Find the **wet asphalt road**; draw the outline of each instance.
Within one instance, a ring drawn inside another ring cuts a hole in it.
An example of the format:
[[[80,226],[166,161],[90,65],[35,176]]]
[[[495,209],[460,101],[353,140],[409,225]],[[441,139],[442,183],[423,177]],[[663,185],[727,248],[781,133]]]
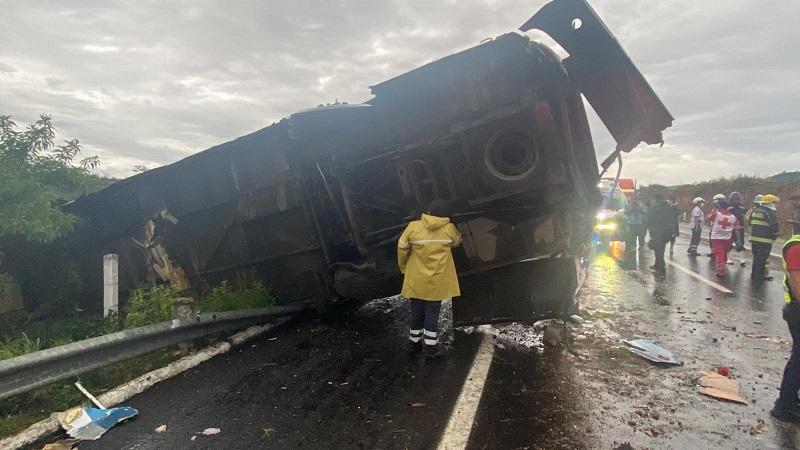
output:
[[[127,402],[141,412],[134,421],[115,427],[98,441],[80,443],[80,449],[257,448],[435,449],[453,417],[473,408],[474,418],[467,430],[469,449],[612,449],[629,442],[636,449],[689,448],[763,449],[800,448],[799,428],[774,421],[769,415],[789,348],[788,331],[780,315],[782,299],[778,260],[770,261],[776,280],[754,287],[749,280],[749,266],[728,265],[729,277],[719,283],[734,292],[729,295],[671,265],[664,278],[654,277],[647,269],[653,256],[644,254],[637,270],[623,270],[612,256],[598,255],[579,298],[585,323],[573,327],[574,353],[542,344],[542,324],[483,327],[470,333],[448,331],[443,339],[451,354],[444,358],[429,361],[405,354],[406,304],[396,299],[381,300],[325,318],[302,318],[157,386]],[[696,387],[697,373],[721,365],[730,366],[748,405],[728,403],[700,395]],[[618,339],[648,338],[673,351],[685,364],[678,367],[657,367],[629,353]],[[687,258],[685,237],[676,244],[673,262],[714,282],[711,258]],[[467,379],[484,335],[495,344],[484,379]],[[464,384],[481,387],[479,400],[465,406],[459,400]],[[197,436],[211,426],[222,430],[215,436]],[[153,429],[165,423],[168,431],[157,434]]]

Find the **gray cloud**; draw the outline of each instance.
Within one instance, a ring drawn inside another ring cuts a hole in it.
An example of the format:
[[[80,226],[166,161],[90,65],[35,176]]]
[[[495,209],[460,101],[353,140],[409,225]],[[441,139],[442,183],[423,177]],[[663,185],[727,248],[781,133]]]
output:
[[[6,2],[0,22],[0,113],[13,115],[20,123],[32,120],[41,112],[52,114],[63,138],[79,137],[87,149],[102,156],[104,171],[116,176],[130,175],[133,165],[159,166],[264,126],[299,109],[334,100],[363,101],[369,97],[368,86],[517,27],[546,2],[525,0],[401,1],[214,2],[210,1],[103,1],[61,2]],[[663,149],[639,148],[626,158],[625,173],[646,182],[675,183],[741,173],[768,174],[800,168],[800,152],[795,151],[800,125],[795,107],[800,91],[800,60],[794,56],[800,40],[795,28],[800,12],[794,1],[741,0],[737,2],[673,0],[652,3],[638,0],[595,0],[593,4],[677,119]],[[604,157],[614,144],[598,119],[591,117],[599,157]],[[532,32],[530,37],[551,42],[545,36]]]

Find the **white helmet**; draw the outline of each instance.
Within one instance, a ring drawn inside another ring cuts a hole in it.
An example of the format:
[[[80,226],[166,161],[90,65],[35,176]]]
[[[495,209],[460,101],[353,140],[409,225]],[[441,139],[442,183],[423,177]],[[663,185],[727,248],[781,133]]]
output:
[[[765,195],[759,194],[754,197],[754,203],[759,204],[760,204],[764,196]]]
[[[723,194],[717,194],[713,196],[713,199],[715,202],[721,200],[725,200],[726,198],[727,197]]]
[[[701,197],[696,197],[695,199],[694,197],[693,203],[696,204],[704,203],[706,201]]]

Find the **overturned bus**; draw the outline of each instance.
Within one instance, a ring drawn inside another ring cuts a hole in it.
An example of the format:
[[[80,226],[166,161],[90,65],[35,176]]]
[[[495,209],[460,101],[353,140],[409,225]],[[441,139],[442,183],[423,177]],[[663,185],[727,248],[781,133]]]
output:
[[[321,308],[338,298],[368,299],[398,294],[402,280],[395,262],[397,237],[433,198],[449,199],[455,207],[454,222],[463,235],[463,245],[454,253],[464,296],[454,302],[454,319],[461,325],[559,316],[572,310],[600,196],[598,167],[582,97],[591,104],[618,143],[615,153],[631,151],[639,142],[659,143],[672,117],[593,10],[584,0],[557,0],[548,4],[520,28],[524,31],[535,28],[546,32],[570,54],[564,61],[548,47],[514,31],[370,87],[374,97],[362,105],[337,104],[301,111],[258,131],[168,165],[129,178],[66,205],[68,211],[84,218],[82,262],[86,272],[99,288],[101,255],[118,253],[120,289],[131,288],[145,281],[167,282],[195,296],[242,270],[254,270],[282,303],[312,300]]]

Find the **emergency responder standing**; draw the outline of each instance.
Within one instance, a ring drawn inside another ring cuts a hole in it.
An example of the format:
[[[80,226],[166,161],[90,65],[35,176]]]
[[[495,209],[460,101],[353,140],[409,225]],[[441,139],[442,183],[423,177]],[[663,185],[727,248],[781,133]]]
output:
[[[792,348],[790,357],[785,367],[779,395],[771,412],[772,416],[782,421],[800,423],[800,400],[797,395],[800,388],[800,222],[792,218],[793,234],[783,247],[784,288],[785,303],[783,310],[783,317],[787,322],[792,339]],[[793,207],[800,207],[800,190],[792,194],[792,201]],[[800,215],[800,208],[791,212],[793,217]]]
[[[745,266],[746,262],[742,254],[744,249],[745,235],[744,229],[745,227],[745,217],[746,211],[742,203],[742,195],[738,192],[734,191],[729,195],[728,202],[729,203],[728,210],[737,218],[736,237],[733,243],[737,253],[737,258],[741,266]]]
[[[458,230],[450,221],[449,205],[445,200],[435,199],[419,220],[413,221],[405,229],[398,241],[398,263],[400,271],[405,275],[401,294],[410,300],[410,352],[415,353],[423,351],[426,356],[438,356],[438,325],[441,302],[461,295],[452,251],[461,244],[461,236]]]
[[[712,197],[712,209],[708,216],[717,212],[719,205],[726,209],[727,207],[727,200],[724,194],[717,194]],[[715,254],[711,245],[711,232],[713,223],[710,223],[708,241],[709,239],[709,247],[711,251],[706,255],[709,257],[715,257]]]
[[[716,261],[716,276],[720,278],[725,277],[727,262],[727,257],[733,241],[736,239],[736,229],[737,219],[727,208],[727,203],[724,196],[715,195],[715,208],[709,216],[710,230],[710,246],[715,257]]]
[[[705,214],[702,209],[706,201],[701,197],[696,197],[693,201],[694,207],[691,213],[691,218],[692,234],[689,248],[687,251],[688,255],[693,256],[698,256],[699,254],[697,250],[701,240],[701,235],[705,217]]]
[[[647,225],[650,235],[650,244],[655,254],[655,264],[649,268],[657,274],[663,274],[666,270],[666,264],[664,258],[665,249],[674,232],[673,223],[674,218],[673,216],[674,210],[664,199],[663,194],[655,194],[653,203],[647,211]]]
[[[635,256],[637,249],[637,241],[639,250],[645,249],[645,241],[647,233],[647,229],[646,220],[647,212],[641,204],[638,199],[634,198],[625,210],[624,215],[627,225],[626,252],[630,244],[630,250]]]
[[[754,203],[752,207],[746,212],[745,217],[746,222],[744,223],[749,223],[749,218],[752,213],[761,202],[763,198],[763,194],[757,194],[754,198],[753,203]]]
[[[751,248],[753,256],[753,261],[751,274],[751,278],[756,281],[769,281],[773,278],[768,275],[767,263],[772,249],[773,243],[777,237],[779,232],[779,225],[776,212],[776,204],[780,199],[776,196],[771,194],[767,194],[762,197],[761,201],[754,209],[751,213],[749,219]]]

